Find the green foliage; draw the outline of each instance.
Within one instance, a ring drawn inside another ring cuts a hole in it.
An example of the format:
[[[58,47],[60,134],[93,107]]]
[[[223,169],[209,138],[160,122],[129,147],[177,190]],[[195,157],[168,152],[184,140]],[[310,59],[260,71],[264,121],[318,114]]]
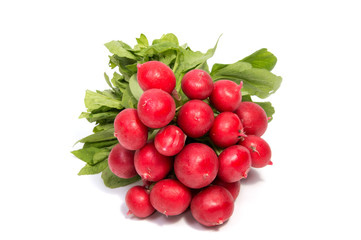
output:
[[[141,179],[139,175],[136,176],[128,179],[120,178],[115,175],[109,168],[110,167],[106,167],[102,172],[101,176],[103,180],[105,185],[110,188],[116,188],[128,185],[135,182],[140,180]]]

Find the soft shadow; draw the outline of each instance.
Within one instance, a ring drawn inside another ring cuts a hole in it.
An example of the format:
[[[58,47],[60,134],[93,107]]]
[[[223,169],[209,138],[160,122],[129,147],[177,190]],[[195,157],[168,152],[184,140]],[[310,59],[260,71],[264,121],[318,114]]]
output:
[[[242,185],[253,185],[259,182],[262,182],[263,180],[260,174],[257,170],[253,169],[251,169],[251,172],[250,170],[246,179],[242,179],[241,182]]]
[[[228,223],[228,221],[221,225],[217,226],[208,227],[204,226],[196,221],[193,217],[189,208],[183,213],[179,215],[175,216],[166,216],[156,211],[153,214],[146,218],[142,219],[135,216],[131,214],[127,216],[128,209],[125,203],[122,203],[120,210],[123,216],[128,219],[134,221],[148,221],[153,224],[156,224],[160,226],[164,226],[174,224],[178,222],[183,218],[186,223],[191,227],[199,231],[219,231],[220,228]]]
[[[196,230],[201,231],[219,231],[219,230],[223,225],[227,224],[228,221],[221,225],[209,227],[207,227],[203,225],[196,221],[192,215],[190,210],[188,210],[188,211],[182,214],[184,216],[185,220],[189,226]]]
[[[169,225],[176,223],[181,220],[181,219],[183,216],[183,214],[182,214],[175,216],[165,216],[165,215],[160,213],[156,211],[152,215],[147,218],[148,221],[154,224],[156,224],[160,226]]]
[[[90,182],[99,190],[105,193],[110,194],[119,194],[119,191],[118,191],[114,189],[109,188],[105,186],[103,181],[100,175],[101,174],[97,174],[97,175],[84,176],[87,177],[88,177]]]
[[[101,179],[101,174],[96,174],[98,175],[92,175],[86,176],[84,177],[88,177],[90,182],[99,190],[105,193],[110,194],[123,196],[121,197],[124,198],[127,191],[132,187],[137,185],[141,185],[143,184],[139,181],[128,185],[123,187],[113,188],[113,189],[106,186],[105,185],[102,178]]]
[[[125,202],[122,202],[121,206],[120,207],[121,214],[126,217],[130,215],[127,215],[128,211],[129,211],[128,207],[127,207]]]
[[[170,225],[176,223],[182,219],[184,215],[185,214],[181,214],[177,216],[166,216],[156,211],[151,215],[145,218],[139,218],[135,216],[132,214],[126,214],[128,213],[128,209],[125,203],[123,202],[120,207],[120,211],[123,216],[128,219],[134,221],[148,221],[153,224],[156,224],[160,226],[166,225]]]

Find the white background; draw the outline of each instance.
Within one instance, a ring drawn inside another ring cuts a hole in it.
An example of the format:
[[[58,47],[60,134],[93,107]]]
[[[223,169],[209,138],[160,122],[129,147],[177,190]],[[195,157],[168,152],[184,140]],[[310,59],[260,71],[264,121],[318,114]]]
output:
[[[193,237],[208,239],[280,239],[361,239],[361,212],[360,101],[361,62],[360,9],[355,1],[144,1],[0,1],[0,96],[1,156],[0,239],[182,239]],[[234,213],[230,221],[220,227],[211,229],[203,227],[194,221],[189,213],[167,218],[157,213],[144,220],[127,217],[124,196],[129,187],[113,190],[105,188],[99,175],[91,176],[76,176],[83,163],[70,154],[75,141],[89,134],[93,126],[84,119],[76,119],[84,109],[83,101],[85,90],[107,89],[102,72],[108,72],[108,53],[103,44],[112,40],[121,40],[134,46],[136,37],[143,33],[151,40],[169,32],[176,34],[182,44],[187,43],[195,50],[205,51],[213,46],[219,35],[223,33],[216,54],[209,63],[232,63],[265,46],[277,56],[279,61],[273,72],[283,77],[283,82],[278,92],[269,99],[276,108],[276,113],[264,137],[272,147],[274,165],[251,172],[249,178],[243,182],[240,195],[236,202]]]

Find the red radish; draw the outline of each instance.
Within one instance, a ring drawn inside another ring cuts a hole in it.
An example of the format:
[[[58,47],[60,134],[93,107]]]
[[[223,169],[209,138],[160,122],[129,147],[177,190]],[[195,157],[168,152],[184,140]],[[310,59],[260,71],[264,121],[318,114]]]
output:
[[[148,129],[140,120],[137,113],[137,109],[132,109],[128,108],[130,109],[125,109],[120,112],[116,117],[114,121],[114,134],[117,138],[120,144],[125,148],[129,150],[135,150],[139,149],[145,145],[147,141],[148,135]]]
[[[268,118],[263,108],[257,104],[252,102],[242,102],[235,112],[237,114],[241,121],[243,125],[245,133],[251,135],[262,136],[265,132],[267,128],[268,124]]]
[[[149,89],[160,89],[167,92],[171,94],[176,84],[176,79],[174,74],[172,70],[165,64],[161,62],[157,61],[149,61],[142,64],[137,65],[138,70],[137,74],[137,78],[139,86],[145,91]]]
[[[221,112],[223,112],[227,111],[232,112],[236,110],[239,106],[241,102],[242,98],[241,92],[242,84],[238,85],[234,82],[229,80],[219,80],[214,83],[214,88],[210,97],[211,102],[216,109]]]
[[[165,179],[156,183],[151,190],[150,195],[150,200],[153,207],[159,212],[167,216],[171,216],[178,215],[184,212],[188,207],[191,201],[192,196],[190,190],[177,180],[171,179]]]
[[[227,148],[219,155],[219,166],[218,177],[222,180],[230,183],[238,181],[243,178],[246,178],[251,166],[251,156],[249,151],[246,147],[238,145],[234,145]]]
[[[151,215],[155,210],[150,201],[150,197],[148,192],[144,187],[140,186],[135,186],[131,188],[130,188],[127,193],[125,199],[126,204],[128,208],[129,209],[128,214],[132,214],[140,218],[145,218]]]
[[[213,88],[213,81],[211,77],[206,71],[199,69],[194,69],[185,74],[181,82],[181,87],[184,93],[188,98],[193,99],[198,99],[202,100],[205,99],[211,95]]]
[[[134,166],[134,151],[128,150],[123,147],[119,144],[116,144],[112,149],[109,154],[108,159],[108,165],[110,170],[117,176],[121,178],[131,178],[137,175],[137,173]]]
[[[212,108],[206,103],[200,100],[190,100],[182,106],[178,113],[177,122],[179,126],[184,132],[188,137],[196,138],[200,137],[204,135],[209,131],[213,124],[214,118],[214,114]]]
[[[234,208],[234,200],[230,192],[223,187],[214,185],[206,188],[199,193],[192,199],[191,206],[191,212],[194,218],[200,223],[205,226],[214,226],[222,224],[228,220],[231,216],[233,212]]]
[[[221,186],[228,190],[231,194],[235,201],[238,196],[240,191],[241,183],[242,182],[238,181],[230,183],[225,182],[221,180],[217,177],[213,183],[211,184],[214,185]]]
[[[260,168],[264,167],[268,165],[272,165],[271,158],[271,149],[267,142],[263,139],[257,136],[253,135],[248,135],[245,139],[240,141],[240,145],[244,146],[245,147],[250,151],[252,163],[252,167],[256,168]]]
[[[135,168],[137,172],[142,178],[143,180],[148,181],[154,181],[152,182],[158,181],[164,178],[168,174],[172,167],[172,159],[169,157],[160,154],[156,149],[153,142],[148,142],[144,147],[140,149],[135,152],[134,161]]]
[[[231,112],[221,112],[215,119],[212,127],[210,130],[210,137],[212,141],[215,145],[223,148],[231,146],[237,143],[242,136],[247,136],[243,132],[243,128],[242,124],[240,120],[236,114]]]
[[[201,188],[206,186],[210,184],[215,178],[217,174],[219,165],[217,156],[213,149],[206,145],[201,143],[192,143],[185,146],[181,152],[175,157],[174,166],[174,170],[178,180],[188,187],[193,188]]]
[[[173,156],[177,154],[181,151],[184,146],[186,138],[186,136],[180,128],[176,126],[172,125],[168,125],[160,130],[156,135],[154,139],[154,144],[157,151],[163,155],[168,156]]]
[[[147,126],[151,128],[160,128],[165,126],[171,122],[175,115],[175,103],[173,98],[166,92],[162,90],[158,89],[151,89],[144,92],[141,96],[138,102],[138,115],[141,121]]]

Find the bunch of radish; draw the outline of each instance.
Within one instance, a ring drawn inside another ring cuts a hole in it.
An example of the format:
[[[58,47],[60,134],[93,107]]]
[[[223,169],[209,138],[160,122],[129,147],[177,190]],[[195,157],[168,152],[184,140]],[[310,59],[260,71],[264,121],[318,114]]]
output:
[[[114,134],[119,142],[111,151],[108,158],[109,169],[117,176],[121,178],[131,178],[138,175],[142,178],[142,185],[132,187],[127,192],[125,200],[130,213],[139,218],[146,218],[156,211],[167,216],[172,216],[181,214],[189,208],[195,220],[206,226],[213,226],[222,224],[230,218],[234,209],[234,202],[240,190],[240,184],[242,179],[246,178],[251,168],[261,168],[271,164],[271,149],[265,140],[261,138],[267,128],[268,118],[262,107],[252,102],[242,102],[242,81],[239,86],[235,82],[228,80],[219,80],[214,82],[209,74],[205,71],[198,69],[191,70],[185,74],[181,81],[181,89],[189,100],[176,108],[176,101],[180,95],[175,91],[176,79],[172,70],[166,65],[158,61],[149,61],[142,64],[138,64],[137,79],[140,88],[144,91],[138,102],[137,109],[128,108],[121,111],[116,117],[114,123]],[[149,131],[157,129],[155,136],[149,137]]]

